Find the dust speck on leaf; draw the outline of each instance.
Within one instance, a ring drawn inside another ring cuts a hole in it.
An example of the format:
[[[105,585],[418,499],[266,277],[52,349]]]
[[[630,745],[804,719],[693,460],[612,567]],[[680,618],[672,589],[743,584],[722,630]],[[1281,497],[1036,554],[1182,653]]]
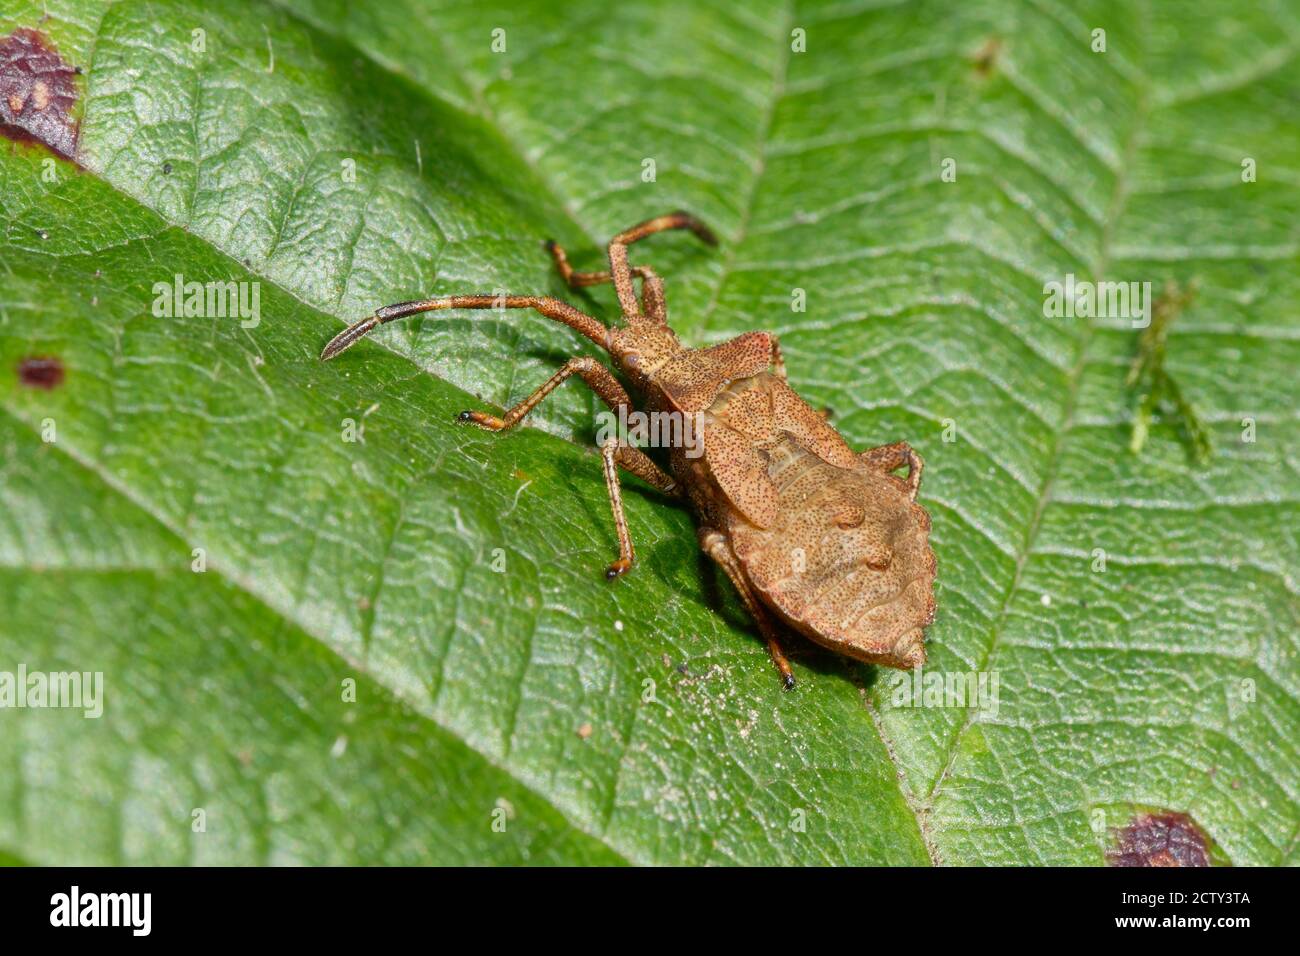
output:
[[[20,28],[0,40],[0,134],[16,142],[39,143],[66,159],[75,160],[78,128],[72,113],[77,97],[74,68],[66,62],[40,32],[27,28]]]
[[[1115,867],[1202,867],[1210,865],[1206,836],[1187,814],[1173,812],[1141,813],[1132,819],[1127,826],[1117,832],[1115,847],[1107,853],[1107,865]]]
[[[55,357],[29,357],[21,360],[18,366],[19,381],[25,386],[47,390],[52,390],[62,385],[65,378],[65,370],[62,361]]]

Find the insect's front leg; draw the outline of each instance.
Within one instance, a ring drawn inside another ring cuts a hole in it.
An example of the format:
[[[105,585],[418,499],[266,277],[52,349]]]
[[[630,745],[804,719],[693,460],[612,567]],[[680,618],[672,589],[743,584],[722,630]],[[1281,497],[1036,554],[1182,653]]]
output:
[[[630,321],[640,318],[633,288],[631,268],[628,261],[627,246],[648,236],[665,230],[688,229],[708,245],[717,245],[717,240],[713,233],[698,219],[686,212],[677,211],[647,220],[620,233],[611,240],[607,248],[611,277],[624,317]],[[662,286],[657,291],[658,298],[662,303]]]
[[[596,272],[575,272],[569,265],[564,250],[551,240],[547,245],[562,276],[569,285],[577,287],[610,282],[614,285],[624,318],[633,321],[647,316],[661,323],[666,322],[662,280],[648,267],[629,265],[627,246],[655,233],[672,229],[688,229],[709,245],[717,245],[717,240],[711,231],[692,215],[678,211],[650,219],[620,233],[611,240],[608,246],[609,270]],[[639,311],[633,281],[634,275],[643,279],[641,307]]]
[[[641,307],[644,314],[660,324],[667,324],[667,315],[663,281],[651,267],[638,265],[630,268],[630,276],[642,279]],[[548,240],[546,245],[562,277],[568,285],[577,289],[613,281],[613,273],[609,270],[584,272],[575,271],[569,264],[565,250],[553,240]]]
[[[910,498],[914,501],[918,493],[923,467],[923,461],[907,442],[902,441],[891,444],[879,446],[860,453],[858,457],[864,464],[887,473],[892,472],[906,464],[909,469],[906,481]]]
[[[471,423],[490,431],[500,431],[511,428],[519,422],[546,397],[567,379],[576,374],[612,409],[617,409],[621,404],[631,407],[630,400],[625,390],[606,368],[594,359],[586,355],[569,359],[560,369],[531,394],[511,408],[501,418],[477,411],[462,411],[458,417],[459,421]]]
[[[612,580],[630,570],[635,558],[622,502],[617,468],[622,467],[666,494],[678,497],[680,492],[676,482],[642,451],[611,438],[601,448],[606,483],[619,542],[619,558],[607,568],[606,577]],[[515,425],[571,375],[577,374],[613,411],[623,406],[631,410],[631,402],[624,388],[603,365],[589,357],[575,357],[567,361],[564,366],[528,397],[510,409],[501,418],[477,411],[460,412],[458,420],[476,425],[490,431],[502,431]]]
[[[732,582],[766,642],[770,657],[781,676],[783,687],[788,690],[795,686],[795,678],[779,639],[777,628],[766,609],[757,598],[745,577],[725,535],[715,529],[702,527],[697,531],[700,548],[723,569]]]

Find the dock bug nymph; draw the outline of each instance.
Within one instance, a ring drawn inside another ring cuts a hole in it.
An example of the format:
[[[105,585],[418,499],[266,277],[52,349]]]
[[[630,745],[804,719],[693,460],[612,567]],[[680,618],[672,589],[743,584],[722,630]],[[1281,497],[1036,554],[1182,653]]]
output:
[[[858,452],[788,385],[778,340],[768,332],[747,332],[727,342],[697,350],[682,345],[668,324],[662,279],[648,266],[628,264],[627,245],[666,229],[686,229],[713,246],[714,235],[690,214],[678,212],[650,219],[615,236],[608,246],[609,271],[574,272],[558,244],[547,243],[560,273],[571,287],[613,283],[625,324],[612,329],[562,301],[546,296],[455,295],[387,306],[341,332],[323,349],[322,360],[332,359],[380,324],[425,312],[452,309],[531,308],[578,331],[605,350],[649,411],[696,415],[703,424],[703,455],[688,456],[680,446],[669,449],[667,472],[642,450],[614,437],[604,442],[600,452],[619,542],[619,556],[606,571],[615,579],[632,568],[634,553],[622,506],[618,469],[625,469],[669,496],[685,499],[697,514],[699,546],[726,572],[756,623],[787,689],[795,682],[780,642],[778,620],[830,650],[871,663],[908,670],[925,662],[924,629],[934,618],[936,561],[928,543],[929,515],[916,501],[923,461],[905,441]],[[463,411],[458,419],[494,432],[511,428],[567,378],[576,374],[613,410],[631,411],[629,393],[606,367],[589,357],[574,357],[530,395],[499,418],[479,411]],[[639,301],[633,283],[642,280]],[[893,474],[906,465],[906,478]]]

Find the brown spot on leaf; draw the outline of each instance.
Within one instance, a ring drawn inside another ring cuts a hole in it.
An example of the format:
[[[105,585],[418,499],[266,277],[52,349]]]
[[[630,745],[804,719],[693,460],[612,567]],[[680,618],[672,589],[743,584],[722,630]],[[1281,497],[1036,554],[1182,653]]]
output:
[[[52,357],[29,357],[20,361],[18,368],[19,382],[28,387],[52,390],[63,383],[65,376],[64,366],[60,359]]]
[[[1187,814],[1171,812],[1138,814],[1125,828],[1117,832],[1117,845],[1107,855],[1107,864],[1114,867],[1204,867],[1210,865],[1206,836]]]
[[[996,71],[999,59],[1005,43],[1001,37],[993,35],[986,38],[979,48],[974,51],[970,56],[976,75],[982,79],[987,79]]]
[[[66,159],[75,160],[78,129],[72,113],[77,97],[74,68],[63,60],[42,34],[29,28],[21,28],[0,39],[0,134],[19,142],[40,143]]]

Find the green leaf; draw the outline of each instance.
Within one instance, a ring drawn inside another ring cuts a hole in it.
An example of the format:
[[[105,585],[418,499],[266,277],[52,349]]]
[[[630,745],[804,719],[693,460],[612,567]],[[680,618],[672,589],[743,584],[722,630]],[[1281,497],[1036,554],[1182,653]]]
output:
[[[1300,361],[1298,14],[1294,4],[806,4],[174,2],[0,2],[0,36],[34,27],[79,68],[79,167],[30,144],[0,149],[0,670],[104,672],[104,716],[66,709],[0,710],[0,859],[31,863],[1100,863],[1133,806],[1186,812],[1235,865],[1297,861],[1300,734],[1296,368]],[[541,244],[553,236],[587,269],[617,229],[679,206],[699,214],[724,237],[720,251],[668,234],[634,248],[666,278],[672,324],[696,346],[760,327],[780,334],[792,383],[859,448],[905,438],[922,453],[940,571],[928,674],[997,677],[997,707],[905,706],[899,677],[800,646],[797,690],[784,694],[730,587],[696,550],[690,516],[631,480],[625,497],[640,564],[612,586],[601,575],[616,546],[592,436],[593,398],[570,384],[505,437],[458,427],[456,412],[516,402],[584,344],[538,315],[456,313],[389,326],[333,364],[316,357],[340,326],[394,300],[454,292],[551,293],[611,320],[612,291],[564,289]],[[1043,285],[1066,277],[1198,285],[1165,344],[1164,365],[1215,440],[1204,468],[1189,461],[1178,421],[1153,420],[1141,458],[1129,453],[1129,370],[1138,337],[1129,319],[1048,317]],[[260,319],[157,317],[155,284],[183,280],[258,283]],[[23,384],[22,361],[57,357],[66,373],[53,389]]]

